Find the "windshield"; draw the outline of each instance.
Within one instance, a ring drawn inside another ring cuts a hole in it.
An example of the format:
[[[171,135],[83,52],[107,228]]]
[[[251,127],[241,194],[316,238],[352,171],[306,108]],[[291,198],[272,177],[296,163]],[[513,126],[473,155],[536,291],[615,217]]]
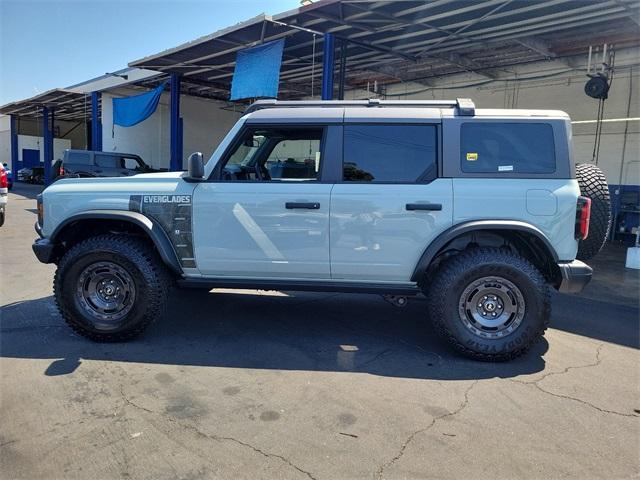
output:
[[[215,149],[210,158],[206,161],[205,165],[207,169],[207,174],[209,174],[220,158],[229,145],[233,140],[242,127],[244,125],[245,121],[244,117],[241,117],[223,139],[218,145]]]

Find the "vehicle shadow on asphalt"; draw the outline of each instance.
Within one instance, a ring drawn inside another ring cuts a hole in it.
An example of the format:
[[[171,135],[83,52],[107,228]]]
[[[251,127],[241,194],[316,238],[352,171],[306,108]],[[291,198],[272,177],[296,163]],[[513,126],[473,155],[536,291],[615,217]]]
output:
[[[187,290],[174,293],[166,316],[147,330],[141,337],[126,343],[99,344],[87,340],[71,331],[56,311],[51,297],[6,305],[0,311],[0,354],[4,357],[53,360],[44,374],[53,376],[71,373],[85,360],[95,360],[217,367],[282,370],[356,372],[389,377],[452,380],[510,377],[538,372],[545,368],[544,355],[549,345],[543,338],[525,357],[506,363],[496,364],[473,361],[457,355],[435,333],[426,317],[424,300],[416,299],[403,309],[391,305],[376,295],[362,295],[266,292],[262,294],[219,292],[211,293]]]

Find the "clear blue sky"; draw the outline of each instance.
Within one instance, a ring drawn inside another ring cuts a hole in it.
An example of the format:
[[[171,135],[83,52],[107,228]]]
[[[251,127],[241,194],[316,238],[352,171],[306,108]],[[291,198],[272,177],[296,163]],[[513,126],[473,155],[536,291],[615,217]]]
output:
[[[123,1],[70,0],[64,1],[0,0],[0,105],[33,96],[52,88],[68,86],[127,66],[129,62],[197,38],[263,13],[275,14],[300,6],[299,0],[214,0],[204,1],[182,0],[165,1],[143,0]]]

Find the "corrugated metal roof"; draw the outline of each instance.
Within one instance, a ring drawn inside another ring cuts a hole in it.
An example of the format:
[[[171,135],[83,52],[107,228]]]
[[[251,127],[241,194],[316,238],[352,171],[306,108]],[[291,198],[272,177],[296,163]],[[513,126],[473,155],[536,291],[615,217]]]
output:
[[[417,81],[428,82],[429,78],[464,72],[471,72],[493,79],[509,66],[548,59],[557,59],[586,52],[589,45],[604,41],[623,47],[640,45],[640,2],[633,0],[487,0],[472,2],[464,0],[400,1],[323,0],[272,17],[265,14],[169,50],[134,61],[130,65],[170,73],[180,73],[185,81],[196,81],[212,85],[218,95],[227,99],[238,50],[280,37],[286,39],[281,75],[280,98],[296,98],[319,93],[322,68],[323,33],[333,33],[337,38],[347,40],[347,86],[361,86],[368,81],[386,82]]]
[[[403,1],[321,0],[275,16],[264,14],[168,50],[131,62],[129,66],[154,70],[160,74],[115,84],[142,89],[154,88],[171,73],[181,73],[181,93],[189,95],[221,100],[228,100],[237,51],[270,40],[285,38],[279,99],[295,99],[320,94],[322,69],[323,33],[332,33],[339,39],[345,40],[347,62],[346,87],[362,87],[375,80],[382,84],[413,81],[429,85],[430,79],[469,71],[488,80],[497,78],[514,65],[550,59],[566,62],[568,68],[576,67],[568,61],[574,55],[585,54],[589,46],[606,42],[620,48],[640,45],[640,2],[634,0],[459,0]],[[89,86],[80,84],[68,89],[57,89],[0,107],[0,113],[39,118],[43,104],[53,108],[58,119],[86,119],[90,117],[90,100],[85,92]],[[103,76],[89,82],[102,81]]]
[[[54,108],[55,112],[55,118],[60,119],[81,119],[90,118],[91,114],[91,100],[89,95],[65,89],[53,89],[25,100],[10,103],[0,107],[0,114],[37,118],[42,116],[42,106]]]

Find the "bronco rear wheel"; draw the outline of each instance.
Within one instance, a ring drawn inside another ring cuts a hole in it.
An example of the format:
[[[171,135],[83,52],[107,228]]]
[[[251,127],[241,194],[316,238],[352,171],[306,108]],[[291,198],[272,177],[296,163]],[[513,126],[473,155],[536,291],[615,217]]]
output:
[[[67,324],[79,334],[96,341],[122,341],[135,337],[163,313],[169,284],[169,279],[164,267],[153,248],[141,239],[132,236],[111,234],[89,238],[70,249],[60,261],[54,280],[54,295],[60,311]]]
[[[471,358],[488,361],[504,361],[523,355],[543,334],[550,319],[550,291],[546,280],[532,264],[522,257],[505,249],[493,248],[474,248],[455,256],[445,262],[436,273],[426,293],[431,318],[437,330],[457,351]]]

